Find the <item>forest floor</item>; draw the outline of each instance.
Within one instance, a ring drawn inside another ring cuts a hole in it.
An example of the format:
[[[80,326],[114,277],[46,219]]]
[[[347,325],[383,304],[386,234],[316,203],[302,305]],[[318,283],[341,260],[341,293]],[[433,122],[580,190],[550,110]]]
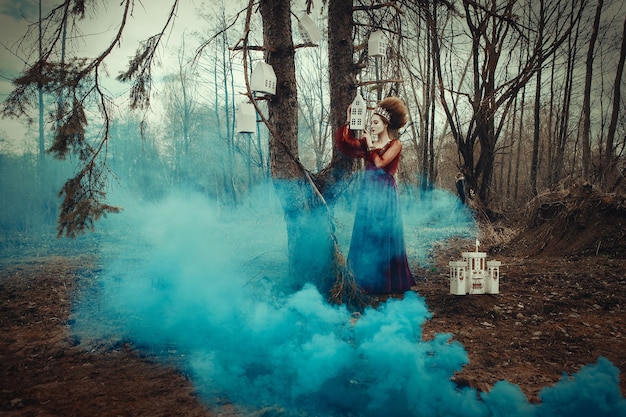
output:
[[[462,251],[472,250],[473,242],[452,240],[440,243],[432,253],[433,268],[416,272],[419,277],[417,292],[424,297],[433,316],[424,326],[424,339],[430,339],[437,333],[449,333],[466,347],[470,363],[453,377],[458,384],[486,392],[500,379],[517,384],[532,402],[538,402],[540,389],[555,384],[565,373],[571,374],[605,356],[620,370],[622,395],[626,393],[624,373],[626,367],[626,198],[595,193],[591,188],[582,188],[547,194],[536,199],[514,220],[501,218],[482,227],[481,250],[488,250],[488,258],[502,261],[500,294],[456,296],[449,294],[448,262],[459,258]],[[71,332],[72,300],[80,290],[81,271],[93,267],[94,260],[88,255],[22,257],[0,262],[0,415],[9,416],[237,416],[236,412],[223,407],[218,413],[207,408],[196,396],[191,382],[174,368],[136,350],[129,343],[113,347],[84,346],[75,342]],[[252,415],[264,415],[262,409]]]

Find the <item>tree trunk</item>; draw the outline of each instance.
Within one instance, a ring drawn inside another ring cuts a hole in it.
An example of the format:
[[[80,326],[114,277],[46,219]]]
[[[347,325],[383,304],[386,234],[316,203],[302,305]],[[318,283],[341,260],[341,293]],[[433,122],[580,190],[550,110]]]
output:
[[[290,0],[261,0],[259,7],[263,22],[263,30],[266,52],[266,62],[273,67],[277,79],[276,93],[268,102],[268,128],[270,132],[269,147],[271,171],[277,193],[282,204],[287,231],[288,243],[289,272],[293,289],[297,289],[307,282],[315,283],[322,293],[329,292],[335,279],[331,275],[332,246],[330,236],[329,224],[323,211],[319,207],[321,203],[308,181],[307,174],[298,159],[298,114],[297,91],[295,68],[295,51],[292,38],[291,9]]]
[[[604,176],[606,179],[610,179],[614,166],[614,159],[615,153],[613,148],[620,106],[621,96],[621,83],[626,56],[626,17],[624,23],[621,47],[619,60],[617,68],[613,94],[613,107],[609,126],[607,136],[605,156],[604,167]]]
[[[554,170],[553,169],[555,157],[555,147],[556,129],[553,130],[555,109],[555,80],[556,56],[553,56],[551,63],[550,78],[549,76],[550,86],[549,91],[550,91],[548,120],[546,129],[548,133],[546,140],[547,148],[547,159],[546,163],[547,167],[547,183],[549,188],[551,189],[555,183],[555,179],[553,175]]]
[[[542,70],[540,67],[537,72],[535,92],[534,117],[533,140],[531,169],[530,173],[531,191],[533,196],[538,195],[538,190],[537,181],[539,165],[539,150],[541,122],[540,118],[541,112],[541,92]]]
[[[536,76],[535,98],[534,113],[534,123],[533,138],[532,157],[530,177],[532,195],[538,195],[537,179],[538,175],[539,157],[540,124],[541,104],[542,74],[542,67],[539,65]],[[540,14],[538,27],[539,31],[537,36],[539,44],[543,43],[544,15],[545,9],[543,0],[540,0]],[[542,57],[539,55],[539,62],[542,62]]]
[[[340,0],[328,0],[328,56],[330,99],[330,124],[333,134],[346,120],[346,111],[356,95],[356,67],[354,63],[353,22],[353,14],[352,1]],[[340,183],[360,166],[359,161],[341,154],[333,140],[332,157],[329,167],[321,172],[317,178],[321,189],[327,201],[332,202],[343,189]]]
[[[603,5],[603,0],[598,0],[596,11],[587,53],[586,66],[585,82],[583,100],[582,147],[583,156],[582,154],[583,177],[590,180],[591,174],[591,139],[590,134],[591,114],[591,89],[593,66],[593,60],[595,44],[598,34],[601,13]]]
[[[39,160],[42,165],[45,158],[45,147],[44,124],[44,112],[43,89],[43,85],[40,80],[38,83],[38,104],[39,118],[38,122],[39,126]],[[43,77],[43,43],[42,0],[39,0],[38,6],[39,8],[38,35],[39,65],[39,76],[41,80]]]
[[[564,163],[566,146],[567,147],[569,123],[571,115],[570,110],[570,105],[573,87],[575,60],[580,28],[580,20],[576,27],[576,31],[573,38],[568,41],[568,55],[567,66],[565,76],[565,85],[563,93],[562,110],[556,135],[557,140],[556,149],[554,169],[553,177],[555,183],[561,180]]]
[[[431,147],[431,139],[432,137],[430,133],[433,129],[431,126],[431,106],[433,106],[433,89],[428,84],[432,82],[431,72],[432,70],[431,61],[431,37],[426,37],[426,49],[425,70],[424,79],[427,80],[422,89],[424,98],[423,103],[423,113],[421,122],[423,127],[422,142],[422,154],[421,191],[422,193],[431,188],[430,184],[432,180],[430,169],[429,158]],[[432,18],[435,28],[437,24],[436,5],[433,5]]]
[[[509,204],[510,206],[511,194],[512,174],[514,165],[513,158],[516,153],[513,149],[516,143],[514,134],[516,127],[517,122],[518,102],[518,97],[516,96],[514,100],[511,127],[509,131],[510,141],[510,150],[508,160],[508,167],[506,183],[505,191],[503,194],[505,198],[507,207]]]

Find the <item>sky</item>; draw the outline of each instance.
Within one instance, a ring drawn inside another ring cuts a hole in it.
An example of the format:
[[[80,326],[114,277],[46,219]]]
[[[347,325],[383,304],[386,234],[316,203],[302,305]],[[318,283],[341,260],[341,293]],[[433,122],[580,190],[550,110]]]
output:
[[[28,26],[36,22],[38,15],[36,0],[0,0],[0,37],[2,44],[0,68],[4,77],[14,75],[22,69],[23,60],[28,58],[20,51],[17,58],[12,51],[22,36],[26,33]],[[151,2],[136,2],[132,15],[126,26],[122,41],[113,52],[110,64],[112,75],[122,69],[130,56],[134,55],[138,42],[158,32],[165,22],[171,6],[171,0],[158,0]],[[78,43],[80,55],[92,56],[99,52],[115,35],[121,19],[123,8],[117,1],[105,6],[99,5],[96,14],[88,11],[80,26],[85,38]],[[178,47],[181,34],[200,27],[197,10],[203,3],[199,0],[186,0],[181,2],[177,11],[177,18],[164,47],[172,49]],[[44,16],[56,2],[44,0],[43,7]],[[6,94],[7,86],[3,84],[0,93]]]
[[[28,31],[28,27],[36,22],[38,17],[38,2],[34,0],[0,0],[0,100],[4,100],[12,90],[11,79],[19,74],[23,69],[26,61],[32,61],[23,48],[19,48],[19,42]],[[140,42],[150,36],[159,32],[165,22],[171,6],[171,0],[152,0],[148,1],[136,1],[132,16],[125,29],[122,41],[113,51],[106,64],[111,80],[106,85],[112,95],[117,96],[125,91],[128,87],[113,80],[125,68]],[[87,13],[81,25],[81,30],[84,37],[75,44],[81,56],[93,56],[101,52],[105,46],[113,39],[120,23],[123,10],[119,2],[102,2],[105,6],[99,3],[97,16]],[[174,25],[162,45],[158,59],[157,75],[159,70],[166,72],[175,64],[173,60],[179,48],[182,34],[192,32],[202,26],[197,11],[204,3],[200,0],[185,0],[180,2]],[[0,118],[0,138],[3,134],[18,137],[28,134],[23,121]],[[57,6],[58,1],[43,0],[43,15],[45,16],[52,6]]]

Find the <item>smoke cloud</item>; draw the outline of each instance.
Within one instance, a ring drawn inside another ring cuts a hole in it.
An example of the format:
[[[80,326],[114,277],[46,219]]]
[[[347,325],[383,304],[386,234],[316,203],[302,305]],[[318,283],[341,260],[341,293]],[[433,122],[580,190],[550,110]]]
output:
[[[242,208],[227,211],[199,194],[176,194],[157,202],[139,204],[129,199],[122,214],[105,220],[110,235],[102,254],[103,267],[94,289],[76,303],[74,331],[79,339],[121,339],[176,363],[192,379],[200,396],[214,408],[226,403],[238,404],[242,412],[267,408],[277,415],[342,416],[626,416],[626,404],[619,391],[619,371],[603,357],[574,376],[565,376],[557,385],[543,389],[540,405],[530,404],[517,385],[499,381],[488,394],[454,384],[450,378],[468,362],[468,354],[451,334],[439,334],[429,341],[422,338],[422,326],[430,317],[426,300],[411,291],[401,300],[394,299],[358,314],[328,303],[313,285],[308,284],[296,292],[283,291],[282,283],[291,280],[287,268],[287,239],[282,211],[271,185],[258,188]],[[455,235],[475,236],[475,225],[469,213],[451,193],[438,190],[416,203],[406,197],[404,215],[406,241],[410,262],[426,263],[428,249],[438,240]],[[338,240],[347,252],[353,218],[349,205],[335,208]]]

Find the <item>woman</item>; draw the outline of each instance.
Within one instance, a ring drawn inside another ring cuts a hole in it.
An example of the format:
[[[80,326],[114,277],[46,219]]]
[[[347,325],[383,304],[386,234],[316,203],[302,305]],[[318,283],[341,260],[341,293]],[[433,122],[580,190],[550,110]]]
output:
[[[371,133],[366,131],[361,138],[356,138],[347,125],[341,126],[337,132],[336,139],[339,149],[348,156],[364,158],[366,162],[363,183],[357,206],[348,259],[348,263],[355,275],[357,282],[365,292],[377,294],[403,293],[416,284],[408,266],[395,178],[399,163],[402,145],[397,136],[398,129],[404,126],[407,120],[407,112],[401,100],[396,97],[389,97],[380,101],[371,118]]]

